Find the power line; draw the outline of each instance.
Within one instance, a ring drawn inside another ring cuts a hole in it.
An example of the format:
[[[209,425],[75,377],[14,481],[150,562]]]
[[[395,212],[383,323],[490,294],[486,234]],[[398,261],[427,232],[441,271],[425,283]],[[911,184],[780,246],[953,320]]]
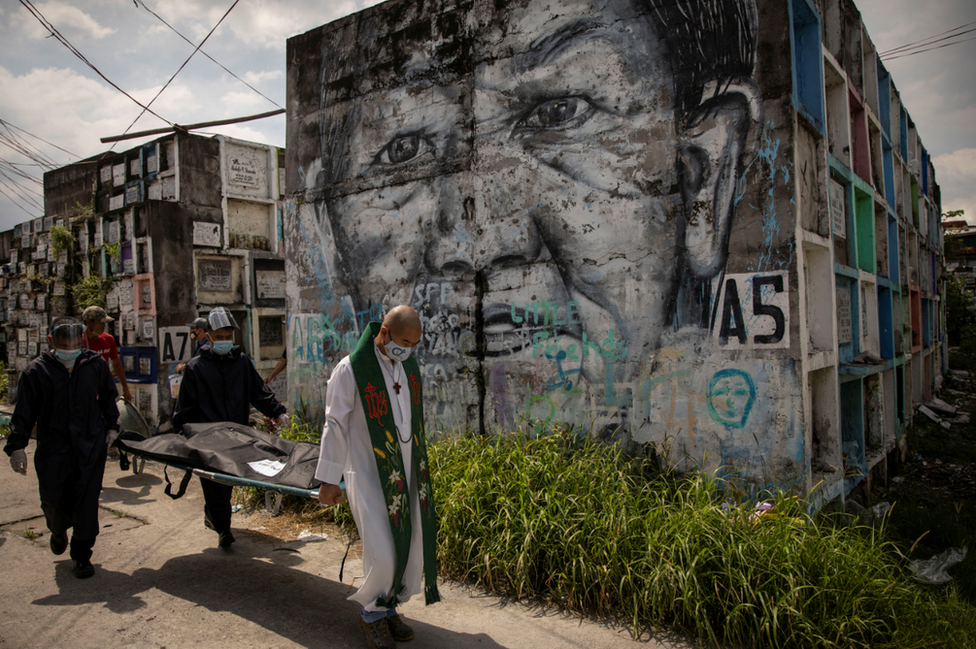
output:
[[[971,37],[958,40],[953,40],[976,31],[976,27],[965,29],[976,24],[974,21],[917,41],[881,52],[878,57],[884,60],[892,60],[954,45],[971,40],[976,37]]]
[[[19,207],[29,214],[38,214],[43,215],[44,209],[42,205],[30,195],[26,193],[14,183],[11,185],[6,178],[4,174],[0,171],[0,183],[21,200],[29,204],[27,209],[17,203]],[[8,198],[12,199],[14,198],[8,195]]]
[[[930,44],[929,41],[936,42],[932,40],[970,26],[976,24],[976,21],[958,26],[935,35],[931,36],[879,53],[879,56],[891,55],[905,49]],[[947,36],[947,38],[951,38],[953,36]]]
[[[7,133],[0,132],[0,143],[5,145],[16,153],[42,166],[53,167],[53,161],[46,157],[43,153],[20,138],[14,133],[8,130]]]
[[[217,65],[230,75],[267,100],[278,108],[282,108],[279,104],[239,77],[226,67],[219,62],[206,52],[201,49],[200,53]],[[195,45],[192,41],[181,33],[152,10],[141,0],[134,0],[135,3],[143,8],[151,14],[190,45]]]
[[[6,169],[11,174],[19,177],[26,181],[28,181],[41,188],[44,186],[41,180],[18,168],[20,165],[16,163],[0,158],[0,170]]]
[[[905,57],[951,46],[959,44],[967,41],[976,39],[976,35],[965,39],[932,47],[925,49],[917,50],[906,53],[893,56],[883,57],[883,60],[894,60]]]
[[[46,167],[49,165],[45,165],[38,163],[27,163],[7,161],[0,158],[0,163],[4,163],[12,166],[19,167]]]
[[[17,200],[1,187],[0,188],[0,193],[4,196],[16,207],[20,209],[26,213],[30,218],[36,218],[40,215],[35,212],[29,210],[18,203]],[[6,185],[1,180],[0,185]]]
[[[142,108],[162,121],[172,126],[174,123],[162,117],[134,98],[107,77],[64,37],[43,15],[43,14],[32,5],[30,0],[19,0],[22,5],[60,42],[70,51],[110,85]]]
[[[81,157],[63,148],[44,139],[29,132],[22,128],[16,126],[11,123],[0,118],[0,124],[8,128],[8,130],[11,128],[15,129],[23,133],[55,148],[73,157]]]
[[[0,144],[12,150],[16,154],[32,162],[16,162],[0,157],[0,191],[12,204],[32,218],[36,218],[44,213],[43,200],[43,180],[25,170],[28,166],[44,170],[55,169],[59,165],[33,144],[28,138],[32,138],[74,157],[79,157],[73,153],[5,120],[0,119]]]
[[[6,175],[0,171],[0,185],[7,188],[7,191],[0,189],[0,193],[2,193],[16,206],[32,217],[36,218],[37,214],[26,208],[17,201],[18,197],[22,201],[32,204],[43,214],[43,207],[36,201],[18,191],[19,185],[14,181],[12,186],[5,181]],[[11,195],[8,191],[13,193],[17,198]]]
[[[0,177],[7,180],[11,184],[3,183],[11,191],[17,194],[23,200],[32,203],[37,207],[43,211],[43,207],[31,196],[41,197],[43,193],[42,186],[36,189],[28,186],[24,183],[10,176],[5,170],[6,165],[0,165]],[[40,185],[36,178],[30,178],[35,184]]]
[[[36,195],[37,192],[26,188],[23,184],[10,176],[7,172],[11,169],[4,165],[0,165],[0,175],[16,185],[20,188],[28,192]],[[17,172],[16,175],[26,180],[32,181],[36,184],[40,184],[37,179],[29,176],[25,176],[22,172]]]
[[[127,133],[143,115],[147,111],[152,112],[149,108],[154,102],[166,89],[175,78],[185,67],[196,53],[210,37],[229,14],[236,6],[240,0],[234,0],[234,2],[221,18],[214,26],[200,44],[196,46],[194,50],[175,73],[170,78],[166,83],[156,94],[147,106],[143,106],[143,112],[138,115],[124,132]],[[171,127],[176,125],[170,123]]]

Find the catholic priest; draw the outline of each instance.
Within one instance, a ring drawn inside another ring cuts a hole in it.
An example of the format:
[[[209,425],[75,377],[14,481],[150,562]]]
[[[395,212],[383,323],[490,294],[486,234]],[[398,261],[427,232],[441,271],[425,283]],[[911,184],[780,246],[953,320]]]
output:
[[[388,311],[382,323],[370,322],[353,352],[337,364],[327,384],[325,420],[315,477],[323,482],[319,489],[319,501],[330,506],[348,502],[362,540],[364,582],[350,598],[360,605],[360,621],[371,649],[394,649],[397,641],[412,640],[414,633],[397,612],[397,606],[420,592],[423,577],[426,604],[439,601],[436,580],[436,523],[428,460],[419,365],[412,355],[422,338],[422,322],[414,309],[402,304]],[[339,485],[344,481],[345,494]]]

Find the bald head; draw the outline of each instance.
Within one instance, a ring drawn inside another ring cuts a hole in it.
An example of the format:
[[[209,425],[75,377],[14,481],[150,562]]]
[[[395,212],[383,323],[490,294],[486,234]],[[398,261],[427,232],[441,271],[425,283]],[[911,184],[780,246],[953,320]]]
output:
[[[406,305],[400,305],[391,309],[386,315],[382,323],[380,332],[375,341],[382,353],[388,357],[392,358],[386,346],[391,342],[400,347],[411,349],[406,350],[406,357],[421,342],[422,328],[420,317],[414,309]]]
[[[390,310],[386,315],[382,324],[389,329],[394,336],[407,330],[415,330],[419,332],[422,328],[419,316],[413,308],[407,305],[399,305]]]

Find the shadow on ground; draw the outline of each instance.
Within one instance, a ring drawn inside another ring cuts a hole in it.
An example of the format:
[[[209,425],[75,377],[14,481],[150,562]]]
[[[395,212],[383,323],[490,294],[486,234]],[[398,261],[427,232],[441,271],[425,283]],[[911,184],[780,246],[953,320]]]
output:
[[[238,543],[231,552],[210,547],[199,554],[172,558],[157,569],[137,568],[131,575],[102,569],[96,559],[98,588],[90,588],[90,582],[75,579],[70,559],[56,564],[55,580],[59,593],[32,601],[33,605],[70,607],[101,603],[114,613],[131,613],[146,606],[141,594],[153,588],[214,612],[223,612],[258,625],[297,644],[311,648],[333,648],[340,639],[357,646],[363,642],[356,605],[346,600],[351,590],[346,585],[296,569],[305,559],[293,553],[268,551],[259,543]],[[503,649],[487,635],[459,633],[410,620],[425,647],[483,647],[487,649]],[[243,583],[254,587],[241,588]]]

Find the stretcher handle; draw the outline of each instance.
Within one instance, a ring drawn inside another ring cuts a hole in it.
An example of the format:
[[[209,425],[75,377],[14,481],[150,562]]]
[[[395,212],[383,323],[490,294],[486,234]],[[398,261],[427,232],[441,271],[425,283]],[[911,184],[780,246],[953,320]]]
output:
[[[247,486],[275,492],[293,495],[314,500],[318,500],[318,489],[311,490],[264,482],[196,468],[189,467],[175,463],[163,463],[176,469],[192,472],[197,476],[230,486]]]

